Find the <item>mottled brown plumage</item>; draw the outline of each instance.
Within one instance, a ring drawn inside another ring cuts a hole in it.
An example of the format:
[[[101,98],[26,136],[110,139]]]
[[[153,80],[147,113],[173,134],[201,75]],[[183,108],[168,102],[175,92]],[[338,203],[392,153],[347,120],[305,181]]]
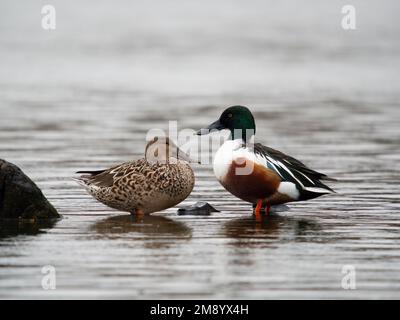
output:
[[[146,148],[146,158],[133,161],[126,162],[103,171],[87,172],[77,172],[80,173],[88,173],[76,179],[95,199],[112,208],[133,213],[139,213],[148,214],[174,206],[182,201],[191,193],[195,181],[193,172],[188,162],[189,158],[168,139],[156,138],[149,142]]]

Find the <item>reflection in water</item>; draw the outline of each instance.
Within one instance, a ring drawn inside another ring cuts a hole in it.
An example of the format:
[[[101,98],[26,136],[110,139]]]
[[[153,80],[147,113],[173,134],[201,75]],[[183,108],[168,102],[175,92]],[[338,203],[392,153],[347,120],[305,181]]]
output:
[[[152,239],[163,238],[161,239],[169,238],[190,239],[192,234],[191,229],[181,222],[176,221],[172,219],[161,216],[153,215],[140,216],[124,215],[110,217],[95,224],[92,228],[97,234],[110,239],[126,238],[127,234],[135,238],[139,238],[144,236]]]
[[[260,220],[258,220],[254,217],[250,217],[233,220],[226,223],[224,227],[224,233],[228,238],[239,239],[235,244],[240,245],[244,243],[243,239],[267,239],[262,244],[268,243],[273,244],[278,239],[281,241],[286,239],[290,241],[325,241],[320,224],[314,221],[306,219],[275,215],[271,215]]]
[[[0,220],[0,239],[20,235],[35,235],[45,233],[47,228],[48,229],[52,228],[60,219],[42,220],[30,221],[16,220]]]

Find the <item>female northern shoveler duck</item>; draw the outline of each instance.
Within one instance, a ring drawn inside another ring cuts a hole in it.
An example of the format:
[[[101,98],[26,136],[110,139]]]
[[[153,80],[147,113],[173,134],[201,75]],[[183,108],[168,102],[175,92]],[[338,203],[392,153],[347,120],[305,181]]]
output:
[[[254,142],[254,136],[256,128],[254,118],[249,109],[243,106],[231,106],[223,112],[219,119],[204,129],[198,131],[198,135],[208,134],[212,131],[229,129],[230,133],[229,139],[220,147],[215,156],[213,166],[215,175],[224,188],[237,197],[251,203],[255,206],[255,213],[259,218],[261,208],[265,205],[265,213],[268,214],[270,210],[270,205],[280,204],[292,201],[300,201],[314,198],[334,192],[331,188],[322,183],[321,180],[335,180],[309,168],[300,161],[281,152]]]
[[[85,174],[76,179],[95,199],[112,208],[123,211],[127,211],[133,214],[148,214],[172,207],[184,200],[191,192],[194,186],[194,174],[188,162],[191,162],[189,156],[183,152],[168,138],[156,137],[147,144],[145,152],[145,158],[124,163],[105,170],[95,171],[78,171],[77,173]]]

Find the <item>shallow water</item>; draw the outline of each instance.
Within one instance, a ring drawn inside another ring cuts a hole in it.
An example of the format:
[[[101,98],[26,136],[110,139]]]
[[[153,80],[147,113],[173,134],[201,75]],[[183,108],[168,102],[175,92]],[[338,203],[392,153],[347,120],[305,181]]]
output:
[[[354,1],[358,14],[358,29],[350,32],[340,29],[340,1],[308,1],[306,6],[285,2],[259,1],[250,6],[241,1],[196,2],[180,1],[156,2],[152,4],[121,2],[117,7],[105,2],[80,1],[79,9],[71,4],[54,1],[57,11],[57,31],[45,32],[40,27],[41,0],[22,3],[6,0],[0,6],[0,157],[17,164],[35,181],[63,216],[62,220],[44,226],[14,225],[0,231],[0,298],[135,298],[400,298],[400,183],[399,35],[397,1]],[[253,220],[250,206],[232,197],[216,182],[210,165],[195,165],[196,185],[192,195],[181,205],[188,205],[200,200],[207,201],[221,211],[205,217],[178,216],[175,207],[138,221],[93,201],[71,178],[76,170],[104,168],[143,155],[147,129],[168,127],[168,120],[177,120],[179,128],[199,128],[213,121],[225,107],[232,104],[245,104],[256,114],[258,141],[293,155],[316,169],[339,179],[331,185],[338,193],[306,202],[290,204],[290,210],[279,213],[260,223]],[[43,290],[41,270],[46,264],[56,267],[57,290]],[[353,265],[356,270],[356,290],[344,290],[341,286],[343,265]]]

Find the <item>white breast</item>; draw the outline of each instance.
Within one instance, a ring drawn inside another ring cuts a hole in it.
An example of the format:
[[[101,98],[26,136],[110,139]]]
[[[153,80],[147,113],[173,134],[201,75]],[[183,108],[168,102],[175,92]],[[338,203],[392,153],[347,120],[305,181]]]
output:
[[[221,182],[226,175],[229,169],[229,166],[231,162],[232,158],[232,146],[231,144],[232,140],[228,140],[219,148],[214,157],[213,165],[214,175],[216,176],[217,180]]]
[[[229,140],[225,141],[223,145],[219,148],[214,158],[213,167],[215,176],[220,182],[224,180],[224,178],[227,174],[230,166],[232,162],[239,158],[243,158],[250,159],[254,161],[256,160],[254,154],[250,152],[247,148],[242,148],[242,139],[238,139],[234,140]]]

